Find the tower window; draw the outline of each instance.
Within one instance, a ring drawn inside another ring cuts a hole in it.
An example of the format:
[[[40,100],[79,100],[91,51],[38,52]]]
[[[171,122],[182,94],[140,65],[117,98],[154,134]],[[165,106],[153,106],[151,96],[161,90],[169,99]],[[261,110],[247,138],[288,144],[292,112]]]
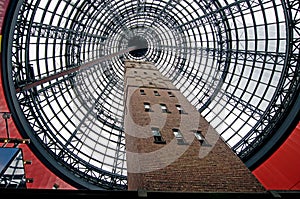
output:
[[[172,92],[169,91],[168,93],[169,97],[175,97]]]
[[[179,112],[179,114],[183,114],[184,112],[184,111],[181,105],[176,105],[176,107]]]
[[[142,95],[146,95],[145,91],[142,89],[140,91],[141,96]]]
[[[156,96],[160,96],[159,92],[155,90],[154,91],[154,95]]]
[[[201,145],[205,140],[204,136],[203,136],[201,131],[197,130],[199,131],[196,131],[194,134],[195,136],[199,141]]]
[[[163,140],[163,139],[161,134],[159,128],[153,127],[151,129],[154,139],[154,143],[163,144],[167,143]]]
[[[151,110],[151,108],[150,103],[146,102],[144,102],[144,108],[146,112],[150,112]]]
[[[179,129],[173,129],[173,133],[176,139],[177,139],[177,143],[180,144],[185,144],[185,142],[183,136],[180,131]]]
[[[169,113],[169,112],[166,105],[164,104],[160,104],[162,112],[165,113]]]

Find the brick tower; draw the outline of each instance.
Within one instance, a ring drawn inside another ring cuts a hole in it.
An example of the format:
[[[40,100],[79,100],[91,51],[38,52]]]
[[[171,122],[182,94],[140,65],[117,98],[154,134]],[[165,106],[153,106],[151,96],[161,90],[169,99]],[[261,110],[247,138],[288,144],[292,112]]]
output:
[[[192,105],[186,99],[178,89],[156,69],[153,63],[148,62],[128,61],[125,61],[126,70],[125,73],[125,110],[124,123],[126,138],[126,147],[128,178],[128,190],[174,191],[219,192],[260,192],[265,191],[262,186],[243,163],[231,150],[217,133]]]

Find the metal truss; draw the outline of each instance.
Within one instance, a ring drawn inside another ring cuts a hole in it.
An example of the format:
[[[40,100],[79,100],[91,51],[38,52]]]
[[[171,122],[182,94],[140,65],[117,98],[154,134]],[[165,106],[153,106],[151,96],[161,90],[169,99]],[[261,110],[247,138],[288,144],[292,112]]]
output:
[[[291,113],[291,108],[299,96],[300,60],[299,61],[300,53],[300,43],[299,36],[300,20],[299,11],[300,5],[299,1],[288,1],[282,6],[286,8],[287,20],[287,27],[291,27],[288,31],[287,43],[289,44],[286,50],[286,55],[280,80],[280,82],[270,104],[258,121],[256,125],[234,146],[232,148],[244,161],[251,155],[251,151],[255,149],[264,143],[263,141],[275,133],[280,123],[282,123],[287,116],[290,111]],[[281,54],[278,55],[268,54],[264,56],[269,60],[265,60],[265,62],[272,61],[276,63],[282,63]]]

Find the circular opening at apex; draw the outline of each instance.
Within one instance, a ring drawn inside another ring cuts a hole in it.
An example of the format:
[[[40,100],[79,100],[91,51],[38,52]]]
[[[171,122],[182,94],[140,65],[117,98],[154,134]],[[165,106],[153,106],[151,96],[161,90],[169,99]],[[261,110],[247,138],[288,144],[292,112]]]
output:
[[[148,49],[148,44],[147,40],[140,36],[135,36],[131,38],[128,42],[128,47],[134,47],[136,48],[128,53],[134,57],[141,57],[145,55],[147,53]]]

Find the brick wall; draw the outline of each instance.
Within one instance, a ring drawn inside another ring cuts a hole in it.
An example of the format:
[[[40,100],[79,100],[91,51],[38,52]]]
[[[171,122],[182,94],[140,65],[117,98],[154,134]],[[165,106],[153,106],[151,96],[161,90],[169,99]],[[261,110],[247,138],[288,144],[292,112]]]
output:
[[[210,125],[176,88],[157,71],[150,63],[126,62],[127,67],[125,76],[126,80],[125,90],[126,94],[125,125],[127,158],[128,178],[128,190],[135,190],[142,189],[154,191],[185,191],[222,192],[253,192],[264,191],[264,188],[241,161],[222,140]],[[154,143],[154,138],[151,131],[151,127],[159,128],[165,143],[161,144]],[[173,128],[179,129],[183,136],[184,140],[184,144],[179,144],[173,133]],[[205,138],[205,142],[201,144],[194,134],[195,130],[200,130]],[[168,107],[169,113],[163,113],[160,106],[161,102]],[[144,108],[144,102],[150,103],[151,107],[151,112],[146,112]],[[180,114],[175,105],[180,105],[184,110],[184,114]],[[172,92],[175,97],[170,97],[168,92]],[[156,91],[161,95],[155,96],[154,91]],[[144,91],[145,95],[141,95],[140,90]]]

